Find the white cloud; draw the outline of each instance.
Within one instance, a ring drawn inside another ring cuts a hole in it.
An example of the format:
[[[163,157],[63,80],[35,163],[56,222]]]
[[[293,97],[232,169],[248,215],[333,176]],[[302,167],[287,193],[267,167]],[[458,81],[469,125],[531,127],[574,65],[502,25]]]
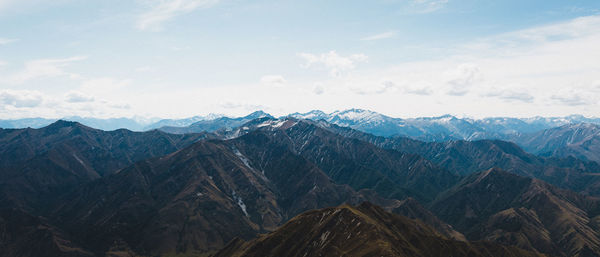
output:
[[[45,77],[49,77],[68,76],[72,78],[76,78],[80,75],[65,71],[64,68],[71,63],[79,61],[86,59],[86,56],[76,56],[68,58],[60,59],[42,59],[30,61],[25,63],[24,69],[12,75],[7,77],[6,82],[13,84],[19,84],[31,80]]]
[[[443,8],[448,4],[449,0],[412,0],[412,8],[414,12],[419,13],[430,13],[435,12]]]
[[[479,39],[464,45],[466,51],[479,51],[486,54],[493,53],[502,55],[511,54],[516,50],[526,47],[538,47],[542,44],[548,44],[554,42],[577,40],[600,34],[600,14],[593,16],[588,16],[580,17],[564,22],[557,23],[509,32],[497,35]]]
[[[130,104],[122,103],[116,103],[110,104],[109,102],[108,106],[115,109],[121,109],[128,110],[132,108]]]
[[[397,32],[393,31],[389,31],[387,32],[386,32],[361,38],[362,41],[371,41],[385,39],[391,38],[396,36],[397,34]]]
[[[287,83],[286,79],[283,76],[279,75],[266,75],[262,77],[261,76],[260,82],[261,84],[270,85],[281,86]]]
[[[43,100],[43,95],[40,91],[22,90],[0,90],[0,105],[13,107],[16,108],[27,108],[36,107],[42,104]]]
[[[219,106],[226,109],[235,109],[247,111],[251,111],[264,110],[269,108],[265,106],[260,104],[252,104],[243,102],[239,102],[228,101],[219,103]]]
[[[344,56],[338,55],[335,51],[331,51],[327,53],[318,54],[304,53],[298,53],[297,56],[305,60],[305,64],[302,66],[306,68],[312,67],[316,65],[321,65],[328,69],[331,76],[335,77],[339,77],[345,72],[354,69],[357,63],[364,62],[368,60],[368,56],[361,54],[353,54],[348,56]]]
[[[501,99],[510,102],[518,101],[522,102],[531,103],[535,98],[530,93],[523,91],[525,90],[504,89],[500,89],[492,88],[494,89],[490,89],[487,93],[482,94],[482,96],[487,97],[493,97]]]
[[[549,98],[560,104],[565,105],[574,106],[585,105],[589,103],[580,95],[576,94],[570,94],[566,95],[553,95]]]
[[[71,91],[65,95],[65,99],[67,102],[74,103],[93,102],[95,98],[84,93],[77,91]]]
[[[19,40],[17,39],[1,38],[0,39],[0,45],[4,45],[16,42],[17,41]],[[1,3],[0,5],[1,7]]]
[[[380,83],[372,85],[366,84],[368,85],[351,87],[351,91],[352,90],[356,93],[362,95],[383,94],[388,93],[391,91],[397,90],[397,86],[393,82],[385,80]]]
[[[596,91],[594,87],[565,87],[561,88],[552,94],[549,98],[552,104],[559,104],[569,106],[581,106],[593,104],[597,104],[597,100],[599,100],[600,96],[598,91]]]
[[[460,96],[464,95],[469,92],[472,86],[483,81],[483,76],[478,65],[470,63],[460,64],[457,68],[450,70],[446,71],[445,74],[447,78],[447,83],[450,87],[447,92],[449,95]]]
[[[597,81],[592,82],[592,90],[599,92],[600,92],[600,80],[595,80]]]
[[[150,0],[148,1],[144,1],[147,10],[138,17],[136,27],[141,30],[158,30],[162,29],[162,24],[176,16],[192,12],[197,9],[208,8],[217,4],[222,0]]]
[[[313,88],[313,93],[317,95],[320,95],[324,93],[324,88],[322,84],[320,83],[316,83]]]
[[[425,96],[431,95],[435,92],[428,86],[417,85],[415,86],[406,86],[402,88],[402,92],[403,92],[407,94],[411,94]]]

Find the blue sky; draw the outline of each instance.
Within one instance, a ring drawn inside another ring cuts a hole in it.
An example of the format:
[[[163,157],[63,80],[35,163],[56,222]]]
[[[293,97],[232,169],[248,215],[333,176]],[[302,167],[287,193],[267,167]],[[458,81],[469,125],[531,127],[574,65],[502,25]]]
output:
[[[183,117],[213,113],[240,115],[259,109],[278,115],[314,109],[329,111],[352,108],[365,108],[398,117],[431,116],[445,114],[474,117],[495,116],[558,116],[576,113],[600,117],[600,1],[381,0],[367,1],[306,1],[174,0],[91,1],[75,0],[0,0],[0,118],[84,116],[103,117]]]

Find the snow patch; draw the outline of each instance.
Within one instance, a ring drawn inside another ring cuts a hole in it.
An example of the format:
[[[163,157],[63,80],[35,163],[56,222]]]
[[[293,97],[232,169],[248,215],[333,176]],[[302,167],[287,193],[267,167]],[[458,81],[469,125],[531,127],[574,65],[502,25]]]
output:
[[[82,160],[74,153],[72,155],[81,165],[85,167],[86,166]]]
[[[324,232],[322,235],[321,233],[320,240],[320,245],[323,246],[324,246],[325,243],[330,234],[330,233],[331,232],[328,231]]]
[[[246,158],[237,148],[233,147],[232,149],[235,155],[243,162],[245,166],[252,170],[255,170],[250,166],[250,162],[249,159]]]
[[[241,197],[237,195],[235,191],[232,191],[232,196],[234,200],[235,200],[237,204],[241,209],[247,218],[248,216],[249,218],[249,214],[247,212],[247,208]]]
[[[357,109],[352,109],[340,112],[338,111],[331,114],[329,119],[331,120],[334,117],[339,117],[340,119],[349,120],[356,122],[380,122],[384,119],[382,115],[375,112],[365,110]]]
[[[279,120],[277,121],[273,123],[272,122],[272,127],[274,128],[278,128],[282,126],[286,121],[287,120]]]
[[[257,124],[257,128],[266,127],[266,126],[270,126],[272,124],[269,122],[264,122],[262,123],[258,125]]]

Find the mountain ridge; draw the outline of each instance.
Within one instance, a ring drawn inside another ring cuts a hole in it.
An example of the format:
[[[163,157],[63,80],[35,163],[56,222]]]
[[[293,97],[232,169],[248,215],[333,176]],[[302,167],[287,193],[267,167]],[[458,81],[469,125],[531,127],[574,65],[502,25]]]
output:
[[[543,255],[525,251],[515,248],[487,243],[472,243],[448,240],[426,225],[420,222],[386,212],[377,206],[366,202],[356,207],[345,205],[337,207],[308,211],[292,219],[276,231],[248,242],[236,239],[212,257],[291,256],[399,256],[494,256],[543,256]]]

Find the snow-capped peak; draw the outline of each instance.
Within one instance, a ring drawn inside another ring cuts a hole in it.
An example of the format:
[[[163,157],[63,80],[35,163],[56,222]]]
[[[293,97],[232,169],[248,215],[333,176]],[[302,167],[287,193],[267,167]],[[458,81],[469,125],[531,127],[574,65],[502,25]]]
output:
[[[338,111],[334,112],[330,114],[330,120],[340,119],[343,120],[350,120],[356,122],[379,122],[385,120],[386,116],[372,111],[360,109],[348,109],[350,110]]]

